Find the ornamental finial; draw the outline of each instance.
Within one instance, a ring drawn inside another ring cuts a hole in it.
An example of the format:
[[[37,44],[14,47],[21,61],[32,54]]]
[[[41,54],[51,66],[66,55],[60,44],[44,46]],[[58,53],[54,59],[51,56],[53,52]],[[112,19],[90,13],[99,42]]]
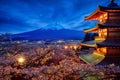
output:
[[[116,1],[114,0],[109,0],[112,2],[107,6],[110,7],[118,7],[118,4],[114,2]]]

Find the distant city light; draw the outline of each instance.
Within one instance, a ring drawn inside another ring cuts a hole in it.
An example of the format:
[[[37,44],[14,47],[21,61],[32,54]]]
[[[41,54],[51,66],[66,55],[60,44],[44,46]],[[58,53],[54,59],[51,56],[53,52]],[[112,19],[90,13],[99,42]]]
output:
[[[65,42],[63,40],[59,40],[56,42],[60,43]]]
[[[68,49],[68,46],[64,46],[65,49]]]
[[[76,51],[77,47],[77,46],[75,45],[73,46]]]

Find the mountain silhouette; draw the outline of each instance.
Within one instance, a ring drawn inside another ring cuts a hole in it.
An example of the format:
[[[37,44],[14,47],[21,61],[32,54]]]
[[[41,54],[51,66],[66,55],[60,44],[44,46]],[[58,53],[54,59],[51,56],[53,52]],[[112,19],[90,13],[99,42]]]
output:
[[[61,25],[56,24],[52,25],[54,24],[50,25],[52,24],[45,26],[47,27],[42,28],[32,31],[22,33],[18,34],[14,34],[13,37],[14,40],[61,40],[59,39],[66,40],[79,40],[83,39],[85,35],[83,31],[79,31],[75,30],[64,29]]]

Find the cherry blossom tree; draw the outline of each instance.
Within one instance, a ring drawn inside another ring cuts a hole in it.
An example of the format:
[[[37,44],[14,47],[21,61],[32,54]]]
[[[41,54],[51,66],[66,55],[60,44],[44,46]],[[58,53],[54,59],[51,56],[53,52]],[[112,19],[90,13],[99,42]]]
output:
[[[44,47],[44,48],[38,45],[25,45],[21,44],[19,45],[13,45],[6,47],[5,47],[2,49],[7,51],[6,52],[5,54],[0,56],[0,80],[99,80],[110,79],[114,80],[118,78],[119,78],[120,72],[120,67],[113,64],[105,66],[99,66],[91,65],[87,64],[80,59],[78,55],[76,55],[75,51],[71,49],[65,49],[61,47],[52,46],[50,47]]]

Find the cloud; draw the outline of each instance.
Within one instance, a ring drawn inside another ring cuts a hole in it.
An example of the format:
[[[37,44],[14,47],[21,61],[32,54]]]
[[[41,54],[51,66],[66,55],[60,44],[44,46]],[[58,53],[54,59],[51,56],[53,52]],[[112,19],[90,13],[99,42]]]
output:
[[[88,15],[94,11],[97,7],[100,3],[100,5],[104,5],[109,4],[110,1],[108,0],[72,0],[0,0],[0,32],[8,32],[17,33],[34,30],[56,22],[66,28],[73,29],[79,29],[81,30],[88,27],[95,25],[95,23],[93,22],[84,22],[84,17]],[[117,0],[115,1],[120,3],[120,0]],[[9,28],[10,27],[12,28]]]

